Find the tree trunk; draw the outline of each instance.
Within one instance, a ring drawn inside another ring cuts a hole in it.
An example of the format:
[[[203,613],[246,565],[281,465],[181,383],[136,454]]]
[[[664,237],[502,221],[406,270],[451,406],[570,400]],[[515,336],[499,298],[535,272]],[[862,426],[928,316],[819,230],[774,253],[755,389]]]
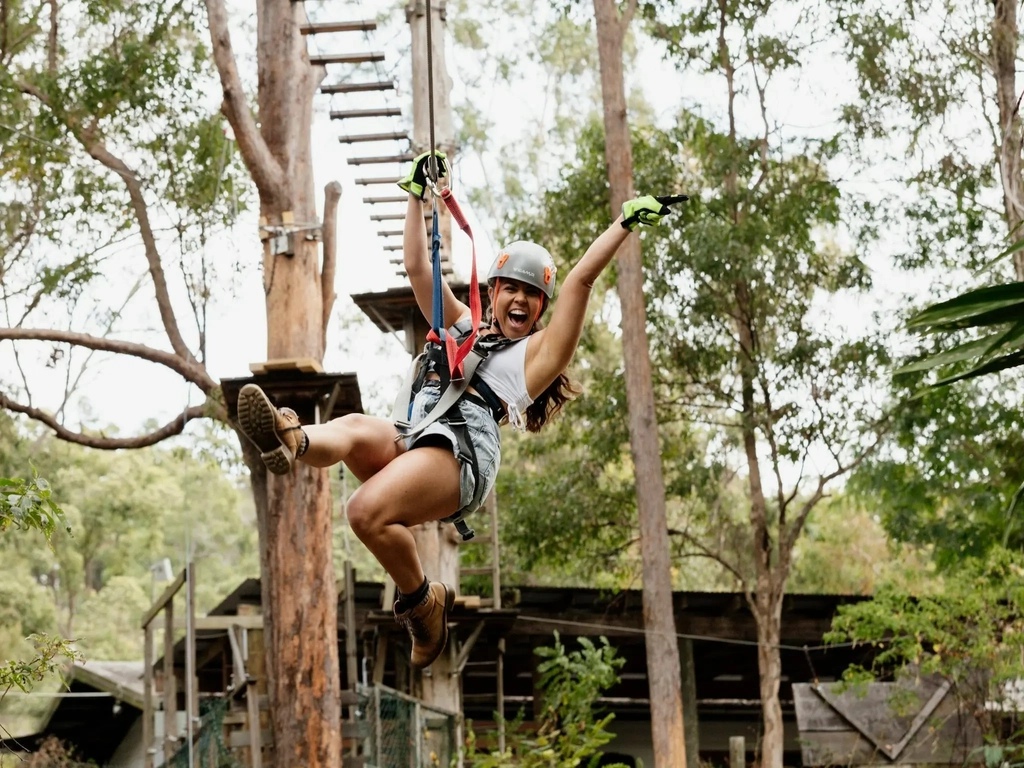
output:
[[[300,464],[289,476],[265,476],[266,503],[261,533],[261,567],[263,600],[266,617],[267,664],[275,765],[314,768],[337,768],[341,759],[340,677],[337,632],[337,595],[332,558],[332,520],[328,471]],[[283,172],[283,184],[274,189],[259,187],[261,220],[271,225],[294,223],[290,254],[273,253],[269,239],[265,241],[263,259],[267,320],[267,359],[298,357],[321,358],[324,345],[323,300],[318,241],[305,237],[317,220],[311,152],[312,99],[325,72],[311,67],[299,26],[305,21],[301,4],[285,0],[257,0],[257,34],[259,131],[268,151]]]
[[[759,688],[763,711],[763,722],[764,730],[761,747],[761,768],[783,768],[784,732],[783,716],[779,696],[781,676],[781,657],[779,647],[781,624],[781,593],[777,594],[772,590],[766,595],[758,594],[756,600],[757,608],[754,613],[756,622],[758,642]]]
[[[622,310],[622,332],[630,441],[636,481],[643,574],[643,608],[655,766],[686,767],[679,656],[674,618],[663,477],[648,344],[642,266],[638,237],[629,237],[618,252],[618,289]],[[614,0],[594,0],[597,30],[606,141],[606,157],[613,215],[617,216],[623,203],[633,196],[633,162],[626,107],[622,60],[622,44],[629,17],[619,18]]]
[[[1004,202],[1004,208],[1008,229],[1014,241],[1021,239],[1024,235],[1019,226],[1024,218],[1024,183],[1022,183],[1021,152],[1022,135],[1015,75],[1018,33],[1016,10],[1016,0],[995,0],[992,30],[992,58],[996,85],[1000,133],[998,148],[998,155]],[[1014,266],[1017,280],[1024,280],[1024,251],[1018,250],[1014,255]]]

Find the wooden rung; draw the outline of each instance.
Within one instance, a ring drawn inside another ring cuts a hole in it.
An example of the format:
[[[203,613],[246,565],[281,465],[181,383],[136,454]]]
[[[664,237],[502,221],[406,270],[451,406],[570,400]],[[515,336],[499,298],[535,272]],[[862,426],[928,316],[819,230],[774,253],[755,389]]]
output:
[[[232,749],[239,748],[250,747],[250,731],[244,730],[233,731],[229,734],[227,746]],[[264,748],[272,746],[273,742],[270,730],[260,730],[260,743]]]
[[[465,576],[486,575],[492,574],[494,570],[493,566],[488,566],[484,567],[477,567],[461,568],[460,571],[461,575]]]
[[[400,236],[404,234],[404,230],[381,230],[377,232],[377,235],[383,237]]]
[[[347,163],[351,165],[378,164],[393,163],[401,163],[413,160],[416,156],[411,153],[404,153],[399,155],[379,156],[352,158],[348,159]]]
[[[370,178],[356,178],[354,184],[364,186],[377,185],[386,185],[397,184],[401,179],[398,177],[374,177]]]
[[[369,217],[371,221],[380,221],[401,220],[405,218],[405,214],[396,213],[394,214],[374,214]]]
[[[382,52],[362,52],[364,53],[344,54],[320,54],[310,56],[310,64],[315,65],[340,64],[354,64],[385,61],[385,54]]]
[[[409,136],[407,132],[403,131],[390,132],[370,134],[361,134],[342,136],[339,137],[339,142],[345,144],[361,142],[387,141],[408,140]]]
[[[367,738],[369,725],[366,721],[342,721],[342,738],[362,739]]]
[[[285,358],[253,363],[249,365],[250,372],[256,375],[263,374],[271,371],[290,370],[296,370],[308,373],[324,373],[323,367],[319,361],[311,357],[301,357],[299,358]]]
[[[360,696],[354,691],[349,689],[341,690],[341,704],[344,706],[355,706],[360,704]]]
[[[457,606],[461,606],[469,610],[478,610],[481,606],[481,597],[477,595],[462,595],[455,597],[454,604]]]
[[[388,245],[383,247],[383,250],[390,252],[399,251],[403,249],[403,246],[399,245]],[[389,260],[391,264],[396,264],[400,265],[404,264],[404,259],[400,258],[394,258]]]
[[[402,112],[400,107],[383,107],[381,108],[360,109],[352,110],[330,110],[330,119],[339,120],[359,118],[384,117],[401,116]]]
[[[407,201],[407,196],[387,196],[385,197],[366,197],[362,198],[362,202],[366,204],[377,204],[398,203]]]
[[[376,81],[374,82],[340,83],[321,85],[319,89],[321,93],[330,94],[348,93],[374,91],[395,90],[396,86],[394,81]]]
[[[301,25],[300,32],[304,35],[340,32],[363,31],[373,31],[377,29],[377,22],[373,20],[360,20],[358,21],[326,22],[327,23],[310,23]]]

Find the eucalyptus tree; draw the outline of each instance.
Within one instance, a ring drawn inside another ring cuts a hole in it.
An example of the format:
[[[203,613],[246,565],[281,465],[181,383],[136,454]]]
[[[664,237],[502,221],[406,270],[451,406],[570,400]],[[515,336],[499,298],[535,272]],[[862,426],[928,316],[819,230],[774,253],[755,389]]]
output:
[[[1018,4],[1010,0],[981,3],[950,3],[931,0],[891,3],[868,0],[828,0],[838,37],[855,68],[856,95],[842,108],[847,142],[868,168],[884,167],[894,191],[870,211],[878,225],[907,236],[891,239],[898,262],[920,284],[919,269],[933,280],[930,297],[981,284],[976,292],[935,306],[913,318],[912,328],[925,332],[892,383],[891,397],[903,403],[887,446],[856,475],[855,486],[864,502],[872,504],[895,539],[931,547],[940,566],[951,566],[964,557],[979,556],[993,546],[1019,545],[1024,535],[1012,514],[1013,498],[1022,480],[1018,460],[1021,430],[1020,405],[1024,390],[1019,367],[1020,284],[992,286],[1003,279],[1024,280],[1024,250],[1020,248],[1024,210],[1020,106]],[[950,386],[921,391],[938,377]],[[999,374],[975,380],[982,373]]]
[[[242,80],[232,47],[223,0],[139,0],[135,2],[49,0],[44,3],[5,2],[0,7],[0,211],[0,282],[6,315],[0,338],[17,341],[0,392],[0,406],[43,423],[62,439],[98,449],[140,448],[181,433],[189,421],[201,418],[228,421],[221,390],[207,365],[207,308],[234,265],[207,257],[207,240],[251,200],[250,181],[257,193],[262,235],[283,233],[294,242],[288,253],[263,245],[269,357],[322,357],[334,296],[334,212],[340,188],[329,185],[322,225],[323,253],[313,231],[322,227],[315,207],[310,137],[313,96],[325,71],[310,64],[300,27],[304,20],[302,4],[276,0],[258,3],[255,48],[257,84],[252,95]],[[260,536],[271,719],[279,765],[337,765],[340,759],[340,715],[335,582],[331,562],[331,512],[327,471],[302,469],[285,478],[268,479],[254,447],[242,440],[243,453],[251,472]],[[143,434],[125,437],[73,426],[67,404],[96,365],[95,353],[119,355],[163,367],[203,393],[204,399]],[[54,402],[41,404],[33,398],[50,367],[65,378]],[[160,332],[130,335],[123,318],[129,313],[157,323]],[[148,296],[153,313],[135,312],[139,296]],[[45,342],[47,353],[32,355],[27,342]],[[27,357],[42,358],[46,366],[21,365]],[[194,316],[192,330],[181,321],[182,311]],[[128,258],[116,250],[131,246]]]

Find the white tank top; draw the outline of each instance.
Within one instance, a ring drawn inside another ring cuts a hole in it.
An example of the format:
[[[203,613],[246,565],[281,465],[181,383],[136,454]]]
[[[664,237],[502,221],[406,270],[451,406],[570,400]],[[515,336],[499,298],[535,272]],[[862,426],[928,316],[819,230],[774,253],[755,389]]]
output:
[[[527,391],[525,372],[526,342],[531,337],[524,337],[499,350],[492,351],[476,371],[481,378],[507,406],[508,422],[517,429],[525,430],[525,411],[533,402]]]

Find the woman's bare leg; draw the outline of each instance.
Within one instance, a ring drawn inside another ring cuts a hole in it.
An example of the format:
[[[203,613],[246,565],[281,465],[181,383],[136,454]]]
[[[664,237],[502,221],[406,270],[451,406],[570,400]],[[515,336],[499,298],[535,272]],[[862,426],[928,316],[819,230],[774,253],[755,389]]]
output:
[[[361,482],[365,482],[390,462],[406,451],[404,440],[396,440],[399,434],[395,426],[387,420],[360,414],[349,414],[324,424],[303,426],[303,430],[308,438],[308,447],[299,460],[316,467],[329,467],[342,461]]]
[[[460,498],[460,466],[452,451],[443,447],[426,446],[404,452],[378,471],[354,493],[348,504],[349,521],[354,533],[370,550],[392,578],[401,593],[411,594],[421,586],[425,577],[410,526],[441,519],[458,511]]]

